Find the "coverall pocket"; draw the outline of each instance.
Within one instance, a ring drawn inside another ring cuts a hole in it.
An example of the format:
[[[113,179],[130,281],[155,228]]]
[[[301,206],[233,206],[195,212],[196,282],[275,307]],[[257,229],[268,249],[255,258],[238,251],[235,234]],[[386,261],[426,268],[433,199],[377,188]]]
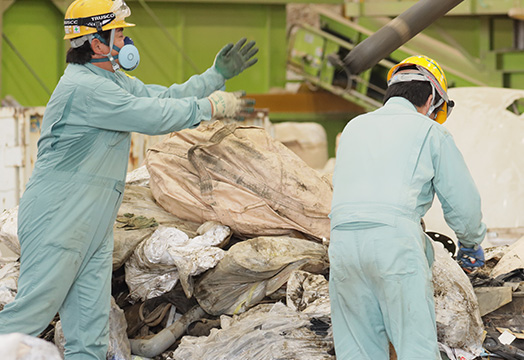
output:
[[[114,206],[111,212],[111,217],[107,219],[108,222],[106,230],[106,235],[112,230],[116,217],[117,217],[120,206],[123,199],[123,195],[125,188],[125,183],[119,181],[115,186],[110,197],[109,205],[110,204]]]
[[[397,237],[399,238],[381,239],[374,239],[375,251],[375,263],[381,277],[390,279],[414,275],[417,271],[417,263],[419,260],[417,259],[416,240],[408,237]]]

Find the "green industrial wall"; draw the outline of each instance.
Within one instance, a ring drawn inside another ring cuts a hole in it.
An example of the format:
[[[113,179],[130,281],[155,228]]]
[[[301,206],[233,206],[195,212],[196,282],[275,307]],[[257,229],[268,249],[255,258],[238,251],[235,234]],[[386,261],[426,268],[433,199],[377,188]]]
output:
[[[212,63],[217,52],[228,42],[235,42],[243,36],[256,41],[260,49],[258,65],[227,82],[227,90],[243,89],[251,93],[263,93],[274,87],[281,87],[285,84],[286,61],[286,3],[299,1],[270,1],[228,0],[224,1],[128,0],[128,4],[133,13],[127,20],[136,24],[135,28],[126,29],[126,34],[132,38],[140,51],[141,61],[139,68],[130,73],[145,82],[166,85],[187,80],[190,76],[205,71]],[[46,104],[65,67],[65,55],[68,45],[63,39],[63,12],[70,2],[61,0],[3,0],[2,32],[0,97],[13,96],[22,106],[38,106]],[[321,0],[316,2],[333,3],[342,2],[338,0]]]

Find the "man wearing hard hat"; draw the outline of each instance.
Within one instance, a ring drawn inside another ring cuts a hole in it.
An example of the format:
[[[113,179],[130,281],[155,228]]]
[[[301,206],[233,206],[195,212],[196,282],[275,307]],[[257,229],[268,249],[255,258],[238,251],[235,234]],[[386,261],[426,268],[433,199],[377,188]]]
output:
[[[349,122],[341,135],[333,179],[334,189],[331,214],[331,236],[329,248],[330,268],[330,294],[335,348],[337,359],[372,360],[389,359],[388,339],[393,345],[399,360],[441,359],[438,347],[432,284],[433,247],[421,228],[421,219],[431,206],[435,192],[442,204],[445,219],[456,234],[459,241],[458,261],[466,271],[484,265],[484,254],[480,245],[486,233],[486,227],[481,220],[480,196],[461,154],[447,130],[442,125],[455,104],[448,98],[446,77],[440,66],[433,60],[423,56],[412,56],[392,68],[388,75],[388,84],[383,107],[373,112],[359,116]]]
[[[216,57],[212,67],[200,75],[193,76],[185,84],[169,86],[147,85],[119,69],[133,70],[138,65],[140,56],[132,41],[123,34],[124,29],[135,25],[124,20],[132,13],[123,0],[76,0],[68,8],[65,17],[65,37],[71,44],[66,60],[68,65],[46,107],[34,170],[20,203],[18,222],[18,233],[21,246],[20,273],[17,298],[0,312],[0,334],[18,332],[36,336],[46,328],[58,311],[66,340],[65,359],[105,359],[108,345],[108,325],[110,305],[113,245],[113,226],[123,195],[132,132],[157,135],[197,126],[202,120],[235,115],[242,107],[243,102],[236,95],[218,90],[224,87],[225,82],[256,62],[254,41],[245,44],[245,39],[223,48]]]

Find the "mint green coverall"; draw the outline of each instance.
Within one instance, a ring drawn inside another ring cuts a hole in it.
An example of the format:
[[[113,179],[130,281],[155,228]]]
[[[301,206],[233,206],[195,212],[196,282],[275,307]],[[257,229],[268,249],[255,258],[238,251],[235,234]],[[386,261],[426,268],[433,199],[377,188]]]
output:
[[[334,189],[331,215],[331,235],[329,248],[330,266],[330,295],[336,356],[340,360],[388,360],[388,338],[394,346],[399,360],[439,360],[431,270],[433,252],[431,244],[421,228],[420,220],[431,206],[435,192],[442,204],[445,219],[465,247],[479,244],[484,238],[486,227],[481,221],[480,197],[462,156],[451,136],[443,126],[418,112],[409,101],[401,97],[393,97],[380,109],[351,120],[343,131],[338,149],[335,169],[333,177]]]
[[[196,126],[202,121],[211,119],[211,106],[207,96],[224,86],[225,79],[213,67],[200,75],[193,76],[185,84],[175,84],[168,88],[158,85],[148,85],[120,71],[113,73],[89,64],[83,65],[69,64],[51,97],[44,114],[35,168],[20,202],[18,224],[18,234],[21,247],[21,268],[16,299],[0,312],[0,334],[19,332],[36,336],[46,328],[59,311],[66,340],[66,360],[105,359],[108,345],[108,325],[111,289],[113,239],[112,229],[122,198],[131,142],[131,132],[158,135]]]

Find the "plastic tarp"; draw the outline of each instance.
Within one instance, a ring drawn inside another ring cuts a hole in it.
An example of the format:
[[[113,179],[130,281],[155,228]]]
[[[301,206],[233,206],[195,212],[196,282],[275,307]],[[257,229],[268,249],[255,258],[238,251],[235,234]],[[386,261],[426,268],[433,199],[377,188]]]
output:
[[[175,133],[169,138],[149,149],[146,159],[146,165],[151,176],[150,185],[153,195],[160,205],[176,216],[199,223],[212,220],[229,226],[235,234],[246,237],[288,235],[299,232],[318,239],[329,238],[329,225],[330,199],[332,195],[332,184],[280,142],[272,139],[263,128],[252,126],[241,126],[233,123],[225,125],[218,121],[208,125],[202,125],[195,129],[188,129]]]
[[[478,302],[470,280],[442,244],[433,241],[435,256],[433,267],[433,282],[438,341],[450,347],[463,350],[478,356],[482,352],[483,325],[479,310]]]
[[[323,329],[319,330],[315,329],[315,320],[308,315],[292,309],[279,302],[274,304],[261,304],[240,315],[232,317],[221,316],[221,329],[213,329],[208,337],[195,337],[187,336],[183,337],[179,346],[168,359],[230,360],[235,359],[263,360],[280,359],[307,360],[322,360],[335,359],[328,352],[332,347],[332,337],[330,332]]]
[[[187,296],[191,297],[193,290],[192,276],[198,275],[215,266],[224,257],[225,251],[219,247],[226,245],[231,235],[230,228],[214,222],[206,222],[197,230],[198,236],[191,238],[181,230],[162,226],[157,229],[150,238],[140,243],[125,265],[125,276],[130,292],[131,300],[147,300],[161,295],[171,290],[179,280]]]
[[[12,333],[10,334],[0,335],[0,359],[5,360],[62,360],[62,356],[56,346],[50,342],[42,339],[19,333]]]
[[[111,306],[109,320],[109,342],[108,351],[106,357],[107,360],[129,360],[131,357],[131,348],[126,332],[127,324],[123,310],[119,308],[114,299],[115,298],[111,298]],[[55,328],[55,342],[62,355],[64,354],[64,346],[66,341],[63,332],[60,321],[58,321]]]
[[[303,270],[318,274],[325,272],[328,266],[327,246],[311,241],[287,237],[259,237],[234,244],[215,268],[209,271],[197,282],[194,295],[202,308],[208,313],[213,315],[230,314],[238,314],[255,305],[266,296],[271,294],[287,283],[290,275],[294,270]]]

